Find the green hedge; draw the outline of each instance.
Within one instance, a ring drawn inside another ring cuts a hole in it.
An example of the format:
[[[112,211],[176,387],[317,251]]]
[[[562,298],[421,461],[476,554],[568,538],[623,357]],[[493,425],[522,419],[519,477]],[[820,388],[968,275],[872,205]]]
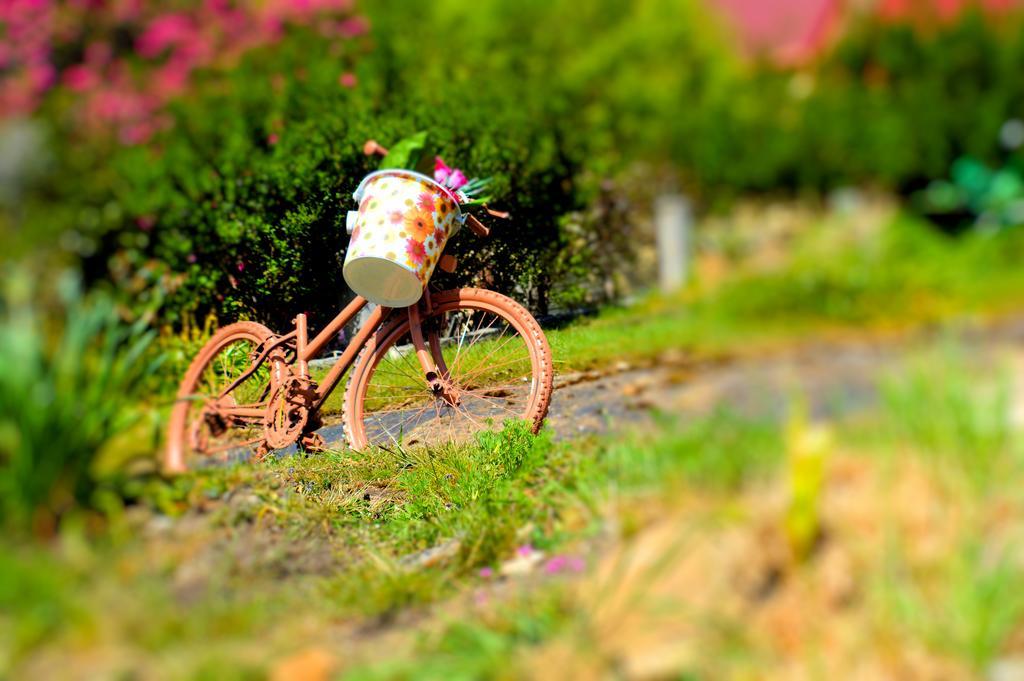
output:
[[[68,97],[58,89],[40,112],[53,134],[51,169],[19,206],[0,217],[0,226],[19,253],[45,244],[81,257],[93,283],[111,279],[132,306],[157,306],[164,320],[213,311],[224,320],[249,316],[283,326],[298,309],[323,322],[348,294],[339,271],[347,240],[343,227],[353,188],[374,165],[360,150],[370,136],[386,144],[418,130],[429,130],[445,160],[474,174],[495,176],[496,204],[514,213],[510,222],[495,221],[494,238],[484,243],[464,234],[452,246],[463,264],[457,277],[441,277],[441,285],[478,281],[525,299],[537,310],[546,310],[554,291],[565,300],[584,300],[572,283],[616,263],[590,241],[566,233],[564,215],[607,198],[609,179],[642,160],[677,168],[691,194],[710,207],[747,192],[820,192],[839,185],[870,183],[908,192],[947,172],[953,160],[966,153],[983,160],[999,158],[997,131],[1005,118],[1024,113],[1024,30],[1016,17],[994,24],[974,14],[932,32],[870,21],[858,26],[820,64],[796,72],[740,63],[697,0],[596,1],[528,0],[512,4],[491,0],[437,0],[432,3],[367,5],[371,34],[340,46],[299,28],[274,47],[252,52],[230,70],[212,71],[171,110],[174,126],[143,147],[81,137],[67,117]],[[351,71],[358,77],[354,88],[339,84],[339,74]]]

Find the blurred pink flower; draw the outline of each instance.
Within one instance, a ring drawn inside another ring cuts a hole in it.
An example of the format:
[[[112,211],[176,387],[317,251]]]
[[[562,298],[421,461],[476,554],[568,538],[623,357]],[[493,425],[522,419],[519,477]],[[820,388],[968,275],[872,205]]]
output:
[[[340,22],[338,29],[339,33],[344,37],[351,38],[365,34],[369,29],[369,21],[363,17],[353,17]]]
[[[452,170],[443,160],[440,156],[435,156],[434,179],[441,184],[445,184],[451,174]]]
[[[279,142],[279,137],[277,133],[270,133],[267,138],[267,143],[270,145],[275,145]]]
[[[82,92],[93,88],[101,81],[97,73],[84,64],[78,64],[70,67],[64,71],[63,80],[69,89],[75,92]]]
[[[517,548],[516,553],[518,556],[525,557],[532,555],[535,551],[534,547],[530,544],[524,544]]]
[[[551,558],[544,565],[544,572],[548,574],[557,574],[566,572],[571,573],[581,573],[586,567],[584,560],[577,556],[571,556],[559,555]]]
[[[191,71],[191,67],[181,59],[172,59],[154,73],[152,81],[154,92],[165,99],[180,94],[186,89]]]
[[[140,229],[147,232],[151,230],[155,224],[155,217],[148,215],[144,215],[136,218],[135,222]]]
[[[129,145],[135,145],[143,143],[150,139],[156,130],[156,126],[147,121],[136,123],[131,123],[121,128],[119,137],[122,144]]]
[[[28,72],[29,80],[34,88],[38,91],[43,91],[56,81],[56,70],[53,65],[47,62],[31,64],[28,68]]]
[[[165,49],[190,37],[194,34],[195,28],[191,19],[183,13],[171,13],[155,18],[136,41],[136,50],[142,57],[151,58],[159,56]]]
[[[479,573],[478,573],[481,578],[488,579],[494,576],[494,572],[492,567],[486,567],[480,568]]]
[[[447,186],[455,191],[468,183],[468,180],[462,171],[458,169],[454,169],[449,176],[447,183]]]
[[[109,131],[127,145],[144,142],[156,131],[168,127],[174,119],[164,113],[168,102],[186,92],[197,69],[230,68],[245,51],[275,43],[289,26],[330,27],[330,37],[354,37],[369,29],[365,18],[351,15],[354,0],[262,0],[254,3],[231,0],[200,0],[173,11],[139,0],[0,0],[0,118],[34,112],[52,86],[58,85],[79,96],[73,100],[82,124],[93,131]],[[128,26],[137,36],[134,42],[135,58],[116,46],[120,26]],[[81,51],[81,58],[57,70],[52,55],[69,52]],[[342,87],[355,87],[358,79],[349,72],[338,77]],[[274,78],[275,91],[287,84],[284,76]],[[305,80],[305,69],[299,69],[294,77]]]

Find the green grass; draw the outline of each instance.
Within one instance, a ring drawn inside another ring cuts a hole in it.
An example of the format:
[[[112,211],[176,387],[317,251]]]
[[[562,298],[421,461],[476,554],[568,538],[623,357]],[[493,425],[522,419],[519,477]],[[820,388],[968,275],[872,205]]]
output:
[[[1024,617],[1024,576],[1014,559],[1014,547],[1004,552],[992,552],[979,537],[971,537],[964,540],[947,560],[928,573],[923,574],[908,567],[897,545],[893,546],[892,556],[880,580],[881,600],[894,624],[903,635],[915,638],[938,650],[950,651],[981,673],[999,654],[1008,637],[1019,628]]]
[[[197,554],[175,545],[162,546],[162,563],[140,564],[138,531],[112,532],[106,547],[89,549],[78,563],[34,546],[2,552],[0,574],[9,588],[0,591],[0,630],[9,633],[0,655],[7,668],[41,646],[66,645],[106,622],[116,622],[118,640],[159,660],[174,648],[198,654],[211,639],[226,647],[259,637],[297,611],[317,618],[390,618],[403,610],[450,596],[484,567],[494,566],[523,545],[554,551],[565,542],[587,535],[598,521],[600,500],[613,488],[640,490],[662,476],[736,487],[747,474],[738,471],[776,441],[769,426],[719,414],[710,421],[684,427],[663,423],[670,432],[663,441],[640,438],[613,445],[594,441],[554,444],[547,432],[533,437],[525,424],[510,422],[502,432],[482,434],[475,445],[432,450],[379,450],[371,452],[330,452],[310,458],[288,457],[259,466],[239,465],[213,469],[168,482],[136,480],[128,495],[164,513],[195,515],[187,509],[204,508],[206,520],[194,541],[205,548]],[[268,533],[284,546],[295,544],[298,554],[244,548]],[[722,461],[731,444],[752,449],[734,461]],[[188,561],[200,561],[195,585],[183,578]],[[656,446],[645,460],[630,461],[651,442]],[[424,550],[442,547],[441,557],[427,558]],[[216,550],[225,533],[234,540]]]
[[[630,308],[610,309],[595,318],[547,333],[559,371],[582,370],[609,365],[621,360],[643,362],[669,351],[685,350],[699,356],[741,352],[753,346],[802,338],[823,331],[842,330],[859,334],[874,328],[906,328],[962,315],[995,314],[1020,309],[1024,284],[1024,233],[1020,230],[994,234],[971,234],[955,240],[936,233],[914,221],[898,219],[877,238],[863,242],[829,232],[794,245],[792,258],[778,269],[769,272],[739,273],[713,289],[694,288],[674,298],[653,296]]]
[[[621,510],[623,536],[642,530],[639,519],[680,497],[700,496],[709,515],[692,519],[686,537],[712,543],[721,529],[755,521],[781,527],[783,516],[754,519],[741,509],[744,497],[792,475],[783,466],[795,437],[779,424],[721,411],[687,422],[659,416],[653,428],[612,438],[553,443],[548,433],[536,438],[516,423],[467,447],[332,453],[209,470],[173,482],[135,481],[138,502],[185,518],[193,548],[174,539],[138,539],[139,532],[111,532],[103,542],[89,546],[69,531],[60,550],[12,546],[0,556],[0,672],[17,671],[22,663],[90,640],[94,646],[111,639],[153,667],[125,667],[139,672],[171,665],[173,679],[226,673],[225,660],[238,661],[231,674],[257,678],[269,661],[309,643],[310,627],[329,639],[333,627],[352,621],[373,629],[440,600],[446,603],[386,656],[346,661],[346,678],[477,678],[528,674],[531,652],[560,639],[596,655],[590,603],[556,580],[484,608],[485,615],[472,614],[457,596],[489,581],[478,576],[479,568],[498,566],[524,544],[556,556],[592,539],[605,521],[608,503]],[[963,451],[990,444],[1000,475],[990,475],[988,487],[968,485],[951,488],[958,508],[968,509],[967,536],[946,547],[941,562],[926,564],[898,547],[864,579],[873,622],[865,632],[912,641],[981,671],[997,656],[1024,616],[1020,575],[1011,562],[1012,545],[996,552],[978,532],[988,503],[1003,503],[1024,477],[1006,440],[999,372],[946,359],[944,373],[920,370],[958,353],[940,347],[917,357],[887,379],[880,409],[837,427],[837,438],[872,462],[871,450],[898,451],[915,460],[934,461],[937,455],[957,466],[969,461]],[[772,657],[744,620],[723,615],[698,621],[733,669],[770,663]],[[798,573],[817,570],[813,553],[790,568]],[[959,417],[956,427],[932,423]],[[827,499],[831,488],[827,483],[817,491]],[[884,536],[893,536],[894,526],[883,524]]]
[[[994,476],[1008,473],[1007,466],[1018,466],[1022,463],[1014,450],[1014,440],[1009,421],[1011,384],[1009,372],[1000,372],[995,376],[971,364],[958,347],[946,345],[912,359],[905,368],[883,379],[881,391],[886,418],[882,434],[892,441],[898,441],[915,448],[951,473],[971,482],[983,490],[992,485]]]
[[[782,442],[779,426],[767,420],[744,418],[723,408],[709,416],[686,425],[666,416],[661,418],[660,427],[633,435],[608,446],[602,457],[602,464],[607,478],[623,489],[643,489],[649,487],[672,488],[685,485],[692,485],[721,490],[739,490],[743,484],[766,474],[776,468],[782,457]]]

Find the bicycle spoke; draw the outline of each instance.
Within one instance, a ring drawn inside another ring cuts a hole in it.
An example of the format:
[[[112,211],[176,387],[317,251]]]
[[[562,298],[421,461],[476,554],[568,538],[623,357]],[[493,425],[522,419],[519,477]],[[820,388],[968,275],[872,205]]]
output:
[[[517,335],[513,335],[508,337],[502,344],[491,349],[477,364],[478,367],[487,365],[487,360],[491,358],[497,351],[505,347],[513,340],[517,339],[519,337]]]
[[[251,369],[251,352],[255,347],[254,341],[241,339],[220,349],[197,378],[186,420],[194,453],[208,457],[217,453],[250,446],[262,440],[262,415],[238,414],[240,410],[265,410],[269,406],[270,380],[270,366],[262,365],[227,395],[220,395],[225,388]]]
[[[483,338],[487,331],[493,328],[494,323],[500,319],[500,317],[491,313],[495,317],[486,328],[473,332],[478,334],[476,338],[470,341],[469,347],[470,347],[477,342],[479,338]],[[455,366],[451,370],[456,372],[459,365],[459,359],[457,355],[455,362]]]
[[[474,372],[461,377],[458,382],[464,385],[470,384],[472,380],[490,371],[503,366],[507,366],[524,362],[529,363],[529,357],[524,358],[519,358],[506,362],[490,365],[482,365]]]
[[[408,442],[437,445],[462,440],[480,431],[501,427],[505,420],[529,418],[532,396],[539,383],[533,379],[535,367],[529,339],[520,333],[513,317],[472,301],[458,304],[437,316],[422,320],[432,339],[432,352],[441,351],[436,363],[446,366],[441,386],[459,398],[459,405],[453,405],[427,385],[416,355],[409,347],[411,333],[390,338],[388,348],[381,348],[379,364],[371,370],[362,388],[364,436],[371,443],[385,442],[400,435]]]
[[[207,449],[201,452],[204,456],[208,456],[238,448],[247,447],[251,445],[256,444],[262,440],[262,434],[261,436],[250,439],[249,440],[229,442],[212,449]]]

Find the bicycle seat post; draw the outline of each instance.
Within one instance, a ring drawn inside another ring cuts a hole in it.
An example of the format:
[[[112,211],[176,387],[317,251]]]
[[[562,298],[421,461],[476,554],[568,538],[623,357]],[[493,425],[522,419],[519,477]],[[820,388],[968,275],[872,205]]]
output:
[[[297,363],[298,371],[300,376],[305,377],[309,376],[308,362],[306,356],[306,350],[308,339],[307,318],[304,313],[299,313],[293,321],[296,328],[296,341]]]

